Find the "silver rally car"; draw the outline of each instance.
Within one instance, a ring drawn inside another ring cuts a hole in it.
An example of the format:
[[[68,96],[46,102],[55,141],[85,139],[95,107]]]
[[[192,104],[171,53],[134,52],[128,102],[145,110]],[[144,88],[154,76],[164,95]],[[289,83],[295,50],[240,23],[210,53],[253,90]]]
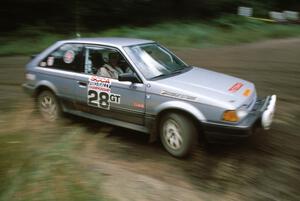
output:
[[[38,110],[47,121],[55,121],[64,112],[110,124],[135,130],[149,134],[149,140],[153,141],[160,137],[163,145],[170,154],[177,157],[184,157],[191,152],[200,134],[204,135],[209,140],[243,138],[249,136],[258,125],[268,130],[271,125],[276,103],[276,95],[269,96],[263,99],[258,99],[254,84],[238,78],[197,67],[189,66],[167,49],[154,41],[125,38],[81,38],[57,42],[33,58],[26,66],[26,82],[22,87],[35,98]]]

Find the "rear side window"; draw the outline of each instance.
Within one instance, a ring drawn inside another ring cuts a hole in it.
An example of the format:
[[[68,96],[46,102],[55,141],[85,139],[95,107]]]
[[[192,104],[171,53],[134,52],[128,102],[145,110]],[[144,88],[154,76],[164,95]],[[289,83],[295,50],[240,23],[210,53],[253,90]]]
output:
[[[84,62],[83,53],[83,45],[81,44],[64,44],[57,49],[51,53],[44,59],[39,63],[39,66],[42,67],[50,68],[69,71],[78,72],[83,72],[83,66]]]

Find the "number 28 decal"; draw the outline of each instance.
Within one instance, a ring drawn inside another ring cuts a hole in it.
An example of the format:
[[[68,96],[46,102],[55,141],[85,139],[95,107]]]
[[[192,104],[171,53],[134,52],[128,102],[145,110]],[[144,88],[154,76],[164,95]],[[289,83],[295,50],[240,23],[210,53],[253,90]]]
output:
[[[110,104],[113,103],[120,104],[120,100],[121,96],[120,95],[106,92],[102,91],[90,90],[88,92],[88,105],[105,109],[109,110],[110,108]]]

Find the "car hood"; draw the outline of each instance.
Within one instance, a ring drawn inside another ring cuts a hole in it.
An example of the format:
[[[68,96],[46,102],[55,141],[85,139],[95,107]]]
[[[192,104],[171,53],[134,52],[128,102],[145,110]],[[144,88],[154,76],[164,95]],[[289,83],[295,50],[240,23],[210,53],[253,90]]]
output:
[[[199,102],[205,104],[212,105],[228,109],[236,109],[244,105],[250,105],[256,97],[255,86],[251,82],[238,78],[220,73],[196,67],[192,67],[192,69],[186,72],[181,74],[156,81],[161,85],[161,90],[160,94],[162,95],[175,97],[176,98]]]

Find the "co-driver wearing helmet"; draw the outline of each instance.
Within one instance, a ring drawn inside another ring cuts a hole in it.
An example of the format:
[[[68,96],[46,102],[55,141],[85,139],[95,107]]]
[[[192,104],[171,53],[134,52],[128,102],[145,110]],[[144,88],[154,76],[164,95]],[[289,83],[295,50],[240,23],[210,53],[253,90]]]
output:
[[[118,79],[118,75],[124,73],[124,72],[121,67],[118,66],[120,59],[120,55],[117,53],[109,53],[108,56],[108,63],[103,65],[98,71],[97,74],[98,76],[109,77],[114,79]]]

